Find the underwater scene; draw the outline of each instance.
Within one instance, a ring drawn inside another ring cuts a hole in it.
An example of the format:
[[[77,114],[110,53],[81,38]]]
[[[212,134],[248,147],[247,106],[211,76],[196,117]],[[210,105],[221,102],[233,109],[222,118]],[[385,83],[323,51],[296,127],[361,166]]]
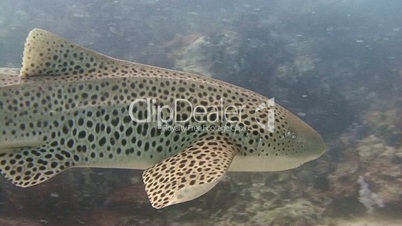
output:
[[[120,0],[111,1],[89,0],[1,0],[0,8],[0,226],[67,226],[71,225],[116,226],[147,225],[153,226],[232,225],[298,225],[359,226],[402,225],[402,2],[398,0],[377,1],[365,0]]]

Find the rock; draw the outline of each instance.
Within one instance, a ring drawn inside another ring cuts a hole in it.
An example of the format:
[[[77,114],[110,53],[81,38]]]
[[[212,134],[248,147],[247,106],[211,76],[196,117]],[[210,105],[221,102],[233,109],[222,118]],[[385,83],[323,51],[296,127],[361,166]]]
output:
[[[225,76],[238,73],[240,70],[240,55],[239,55],[241,44],[241,38],[239,34],[234,32],[224,32],[214,35],[200,37],[184,48],[182,55],[176,61],[174,69],[196,73],[210,77],[215,77],[219,75],[224,75]]]
[[[274,226],[278,225],[317,225],[318,221],[323,209],[314,205],[308,201],[301,199],[278,208],[272,210],[259,212],[252,217],[251,220],[254,223],[258,225],[270,225]]]

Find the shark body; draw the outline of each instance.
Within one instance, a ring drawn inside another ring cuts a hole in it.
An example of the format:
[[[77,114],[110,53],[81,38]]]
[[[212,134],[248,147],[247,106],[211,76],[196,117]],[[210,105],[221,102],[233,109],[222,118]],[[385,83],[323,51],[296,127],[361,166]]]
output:
[[[274,171],[290,169],[317,158],[326,150],[321,136],[304,122],[278,104],[268,104],[268,98],[256,93],[225,82],[193,74],[115,59],[77,45],[45,30],[35,29],[30,32],[25,45],[22,70],[0,70],[0,171],[12,183],[21,187],[29,187],[45,181],[70,167],[91,167],[144,169],[143,178],[148,196],[153,207],[160,208],[194,199],[207,192],[217,184],[227,171]]]

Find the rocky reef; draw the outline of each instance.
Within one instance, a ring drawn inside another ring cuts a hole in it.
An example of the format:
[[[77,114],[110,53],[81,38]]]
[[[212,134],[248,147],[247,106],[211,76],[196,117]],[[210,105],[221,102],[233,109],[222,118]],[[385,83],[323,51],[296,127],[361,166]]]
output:
[[[240,50],[242,42],[240,35],[235,32],[225,32],[210,36],[202,36],[195,40],[184,48],[183,52],[176,60],[174,67],[174,69],[197,73],[205,76],[214,77],[225,76],[230,77],[239,74],[241,67],[241,63]]]
[[[353,134],[346,133],[341,140],[345,148],[342,152],[343,158],[341,162],[336,166],[335,171],[329,175],[330,184],[334,194],[335,199],[343,199],[347,198],[358,199],[361,204],[366,208],[369,213],[381,208],[387,209],[387,211],[395,211],[395,207],[402,208],[402,194],[400,190],[402,170],[401,158],[402,154],[402,140],[401,135],[402,131],[401,122],[401,113],[402,109],[398,102],[397,98],[388,100],[388,104],[381,104],[381,108],[377,107],[366,113],[363,117],[367,135],[362,137],[357,142],[354,138]]]

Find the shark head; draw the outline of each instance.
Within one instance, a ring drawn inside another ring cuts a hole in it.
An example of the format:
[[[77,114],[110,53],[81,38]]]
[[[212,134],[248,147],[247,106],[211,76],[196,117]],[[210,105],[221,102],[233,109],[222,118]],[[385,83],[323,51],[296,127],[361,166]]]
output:
[[[244,122],[248,127],[248,133],[243,136],[248,138],[245,143],[249,144],[249,149],[246,153],[242,153],[241,157],[235,157],[230,170],[237,171],[277,171],[295,168],[307,162],[318,158],[325,152],[326,146],[321,136],[309,125],[292,113],[275,103],[274,104],[270,98],[265,105],[256,105],[249,107],[249,111],[246,110],[245,114],[254,114],[254,116],[246,118]]]
[[[321,156],[326,150],[326,146],[321,136],[311,127],[306,123],[299,118],[289,112],[286,118],[287,125],[286,132],[282,134],[282,139],[286,139],[287,141],[284,148],[286,148],[290,158],[298,158],[302,161],[304,160],[308,161],[313,160]]]

